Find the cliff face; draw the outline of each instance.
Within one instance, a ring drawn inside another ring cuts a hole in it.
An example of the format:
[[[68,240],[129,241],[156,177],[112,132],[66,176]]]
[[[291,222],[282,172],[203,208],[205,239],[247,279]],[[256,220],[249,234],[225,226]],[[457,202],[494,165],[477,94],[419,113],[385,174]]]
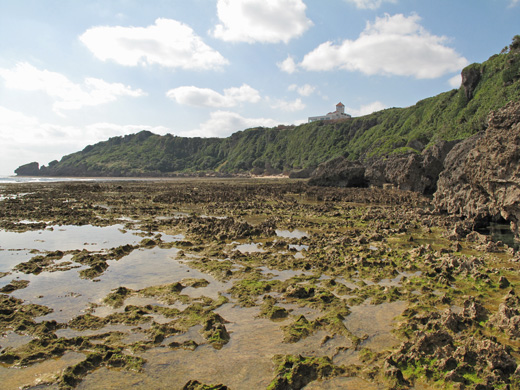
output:
[[[449,153],[444,162],[445,169],[440,176],[438,183],[438,189],[434,197],[434,202],[438,211],[445,211],[471,219],[478,224],[481,220],[500,216],[511,222],[511,226],[516,235],[520,237],[520,101],[506,105],[503,109],[490,113],[487,130],[468,139],[458,145]]]
[[[386,184],[390,184],[402,190],[414,191],[426,194],[433,194],[437,187],[437,182],[439,175],[444,168],[444,159],[449,152],[459,141],[441,141],[420,153],[416,151],[380,158],[371,159],[365,162],[357,161],[353,162],[341,157],[322,164],[317,168],[309,182],[312,185],[351,187],[362,187],[371,185],[381,187]]]

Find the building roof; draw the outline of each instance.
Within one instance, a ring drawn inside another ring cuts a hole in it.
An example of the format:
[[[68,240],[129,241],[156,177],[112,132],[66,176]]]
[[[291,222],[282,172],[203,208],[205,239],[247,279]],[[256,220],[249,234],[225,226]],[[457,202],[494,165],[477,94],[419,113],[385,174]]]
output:
[[[340,102],[335,106],[343,106],[344,108],[344,105]]]

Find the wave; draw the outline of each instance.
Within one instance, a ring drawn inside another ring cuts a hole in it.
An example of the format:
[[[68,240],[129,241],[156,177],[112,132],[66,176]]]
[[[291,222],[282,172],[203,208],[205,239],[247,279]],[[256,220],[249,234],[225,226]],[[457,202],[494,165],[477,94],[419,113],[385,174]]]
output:
[[[80,181],[93,181],[96,179],[92,179],[61,177],[29,177],[7,176],[0,176],[0,184],[17,183],[36,183],[57,182]]]

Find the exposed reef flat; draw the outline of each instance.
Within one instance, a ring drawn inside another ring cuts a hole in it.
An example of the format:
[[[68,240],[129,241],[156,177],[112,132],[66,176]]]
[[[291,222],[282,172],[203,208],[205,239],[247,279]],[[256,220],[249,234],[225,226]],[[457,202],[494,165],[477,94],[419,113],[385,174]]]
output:
[[[87,389],[126,388],[186,389],[415,388],[515,389],[519,386],[520,313],[518,293],[520,256],[515,249],[477,231],[461,231],[461,219],[437,212],[429,199],[416,193],[391,189],[313,187],[297,180],[180,179],[176,180],[9,184],[0,186],[0,382],[5,389],[32,388]]]

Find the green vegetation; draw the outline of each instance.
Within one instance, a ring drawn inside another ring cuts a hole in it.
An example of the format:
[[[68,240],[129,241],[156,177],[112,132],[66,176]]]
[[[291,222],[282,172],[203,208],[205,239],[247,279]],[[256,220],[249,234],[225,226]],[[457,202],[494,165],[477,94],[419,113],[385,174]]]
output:
[[[288,355],[276,355],[273,360],[277,366],[276,370],[277,374],[268,387],[268,390],[295,389],[301,389],[311,382],[318,379],[329,378],[345,373],[345,368],[333,364],[330,358],[326,357],[307,357]]]
[[[485,128],[488,113],[520,98],[520,40],[517,35],[510,46],[481,64],[471,64],[463,70],[463,85],[459,88],[420,101],[413,106],[405,108],[392,108],[349,120],[326,122],[322,121],[296,126],[281,126],[274,128],[254,128],[237,132],[227,138],[185,138],[171,135],[159,136],[147,131],[121,137],[115,137],[64,157],[59,161],[54,161],[38,171],[42,175],[129,176],[169,176],[207,172],[229,174],[241,172],[272,173],[314,167],[323,162],[339,156],[347,156],[351,159],[363,159],[412,150],[421,150],[441,140],[463,139]],[[16,173],[23,174],[24,170],[20,169]]]

